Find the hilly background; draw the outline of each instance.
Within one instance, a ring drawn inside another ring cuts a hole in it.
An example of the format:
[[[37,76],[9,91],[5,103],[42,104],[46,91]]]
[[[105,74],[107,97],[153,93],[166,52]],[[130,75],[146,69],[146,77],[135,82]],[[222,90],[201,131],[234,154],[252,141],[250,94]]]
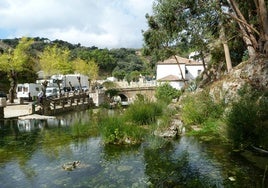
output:
[[[52,41],[46,38],[41,38],[37,37],[33,38],[34,42],[31,47],[30,52],[32,58],[36,65],[33,70],[29,70],[19,73],[18,78],[18,83],[34,82],[37,78],[37,72],[41,70],[39,65],[39,58],[43,51],[47,46],[57,45],[57,47],[67,49],[71,51],[71,59],[80,58],[86,61],[94,61],[99,67],[99,79],[105,79],[106,77],[113,76],[117,77],[118,79],[122,79],[126,78],[133,79],[141,74],[147,76],[148,80],[154,76],[154,68],[155,62],[149,62],[151,61],[140,54],[142,54],[140,49],[121,48],[115,49],[101,49],[95,46],[89,47],[82,46],[79,44],[72,44],[68,42],[60,40],[56,40]],[[14,39],[4,39],[0,40],[0,53],[2,53],[10,48],[13,49],[18,45],[20,38],[16,38]],[[2,79],[0,83],[0,90],[7,92],[9,88],[9,81],[7,77],[6,73],[0,71],[0,75]]]

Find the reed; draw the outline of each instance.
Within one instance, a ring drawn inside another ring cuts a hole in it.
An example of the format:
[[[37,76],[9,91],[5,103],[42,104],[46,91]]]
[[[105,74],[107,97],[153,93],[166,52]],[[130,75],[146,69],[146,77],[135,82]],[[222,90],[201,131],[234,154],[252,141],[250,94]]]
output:
[[[109,144],[139,144],[142,140],[145,133],[145,129],[141,127],[135,125],[130,122],[127,122],[124,116],[120,116],[114,117],[107,117],[102,119],[99,123],[99,129],[102,137],[104,141],[104,143]]]
[[[156,121],[157,117],[161,115],[163,111],[163,107],[162,104],[154,102],[152,102],[148,100],[143,100],[145,101],[138,101],[131,105],[127,110],[125,114],[126,118],[130,121],[138,125],[146,125],[154,123]]]

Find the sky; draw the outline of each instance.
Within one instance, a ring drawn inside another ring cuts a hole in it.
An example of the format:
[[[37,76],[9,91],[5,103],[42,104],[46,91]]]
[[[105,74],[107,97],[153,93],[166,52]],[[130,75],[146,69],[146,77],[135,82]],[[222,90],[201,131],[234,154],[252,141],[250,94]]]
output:
[[[153,0],[0,0],[0,39],[11,39],[23,37],[34,37],[47,38],[50,40],[62,40],[74,44],[80,43],[83,46],[90,47],[95,46],[99,48],[141,48],[143,44],[142,30],[147,30],[148,27],[145,16],[146,13],[152,14]]]

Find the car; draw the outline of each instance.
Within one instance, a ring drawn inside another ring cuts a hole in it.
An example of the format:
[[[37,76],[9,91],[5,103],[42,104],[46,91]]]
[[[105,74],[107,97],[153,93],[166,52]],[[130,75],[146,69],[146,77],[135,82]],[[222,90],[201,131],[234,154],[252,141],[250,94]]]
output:
[[[0,98],[6,98],[7,101],[7,94],[5,92],[1,91],[0,92]]]
[[[82,86],[82,90],[85,92],[88,92],[89,90],[87,86]]]
[[[58,96],[58,92],[57,88],[51,87],[47,87],[46,90],[46,97],[49,98],[56,98]]]

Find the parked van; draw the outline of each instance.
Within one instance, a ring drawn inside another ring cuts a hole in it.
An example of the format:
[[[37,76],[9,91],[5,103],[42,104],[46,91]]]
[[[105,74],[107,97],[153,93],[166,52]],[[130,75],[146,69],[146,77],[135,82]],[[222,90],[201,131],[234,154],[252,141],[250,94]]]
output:
[[[47,87],[46,90],[46,97],[49,98],[56,98],[58,95],[58,89],[55,87]]]
[[[19,99],[23,99],[30,100],[36,98],[37,98],[38,94],[41,90],[41,86],[40,84],[32,83],[25,83],[23,84],[18,84],[16,90],[17,94],[17,98]]]

